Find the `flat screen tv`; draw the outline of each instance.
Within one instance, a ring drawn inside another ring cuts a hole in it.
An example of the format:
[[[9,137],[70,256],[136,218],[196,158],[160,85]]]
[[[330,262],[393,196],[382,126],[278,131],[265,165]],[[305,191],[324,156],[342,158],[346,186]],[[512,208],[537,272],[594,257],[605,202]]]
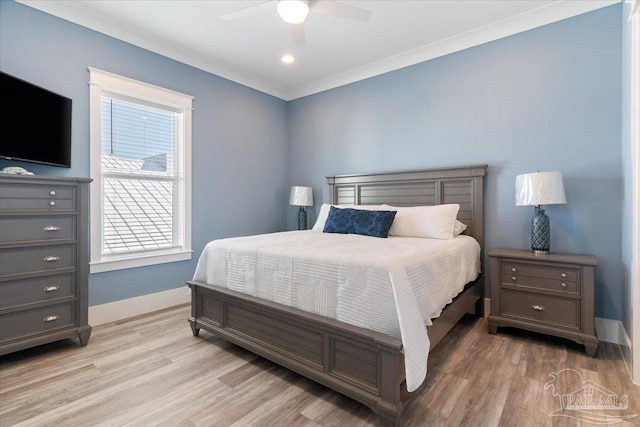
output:
[[[30,83],[0,71],[0,127],[4,135],[0,144],[0,157],[5,158],[65,167],[71,167],[71,126],[72,100]]]

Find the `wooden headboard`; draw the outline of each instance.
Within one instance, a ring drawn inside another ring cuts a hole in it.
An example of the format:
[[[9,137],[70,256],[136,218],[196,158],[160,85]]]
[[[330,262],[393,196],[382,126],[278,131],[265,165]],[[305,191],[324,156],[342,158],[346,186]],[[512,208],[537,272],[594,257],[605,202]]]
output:
[[[484,247],[483,206],[483,179],[488,165],[475,165],[471,166],[386,173],[340,175],[326,177],[330,188],[331,204],[369,205],[384,204],[399,206],[433,205],[455,203],[461,205],[457,218],[468,226],[464,233],[473,237]]]

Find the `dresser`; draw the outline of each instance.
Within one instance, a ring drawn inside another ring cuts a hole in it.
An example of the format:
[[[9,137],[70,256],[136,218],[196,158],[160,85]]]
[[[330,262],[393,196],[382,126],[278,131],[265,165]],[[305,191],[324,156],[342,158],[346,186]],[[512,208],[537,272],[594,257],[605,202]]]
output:
[[[81,346],[88,344],[91,331],[88,321],[88,276],[89,270],[88,249],[88,233],[89,179],[67,178],[0,174],[0,355],[57,340],[77,337]]]
[[[536,255],[529,251],[510,249],[495,249],[490,252],[491,313],[488,319],[489,331],[495,335],[499,326],[509,326],[570,339],[585,346],[586,352],[591,358],[595,355],[598,345],[594,324],[594,269],[597,264],[596,259],[590,255],[553,254]]]

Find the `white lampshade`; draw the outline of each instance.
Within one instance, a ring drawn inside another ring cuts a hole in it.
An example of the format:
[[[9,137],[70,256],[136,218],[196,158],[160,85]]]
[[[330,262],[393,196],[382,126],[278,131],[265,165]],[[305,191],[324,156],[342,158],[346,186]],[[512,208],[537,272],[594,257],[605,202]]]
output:
[[[290,194],[290,205],[297,206],[313,206],[313,196],[311,187],[297,186],[292,186]]]
[[[277,12],[284,21],[291,24],[298,24],[303,22],[306,18],[309,12],[309,8],[308,1],[304,0],[279,0],[277,3]]]
[[[566,203],[562,174],[556,171],[549,172],[538,172],[518,175],[516,178],[516,206],[531,205],[535,206]]]

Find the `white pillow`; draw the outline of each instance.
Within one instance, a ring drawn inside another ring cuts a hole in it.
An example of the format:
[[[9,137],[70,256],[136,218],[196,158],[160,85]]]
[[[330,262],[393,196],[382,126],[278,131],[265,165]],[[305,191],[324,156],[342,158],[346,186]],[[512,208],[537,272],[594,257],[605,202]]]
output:
[[[395,207],[387,205],[382,205],[381,210],[396,210],[397,213],[389,233],[390,236],[417,237],[423,237],[447,240],[453,238],[454,234],[454,226],[459,208],[459,204],[442,204],[444,205],[405,207]]]
[[[461,234],[466,230],[467,226],[467,225],[456,219],[454,226],[454,230],[453,235],[456,236]]]
[[[321,208],[316,221],[312,229],[313,230],[323,232],[324,226],[329,214],[330,208],[332,206],[339,208],[351,208],[355,209],[376,211],[380,209],[380,205],[332,205],[324,203]]]

